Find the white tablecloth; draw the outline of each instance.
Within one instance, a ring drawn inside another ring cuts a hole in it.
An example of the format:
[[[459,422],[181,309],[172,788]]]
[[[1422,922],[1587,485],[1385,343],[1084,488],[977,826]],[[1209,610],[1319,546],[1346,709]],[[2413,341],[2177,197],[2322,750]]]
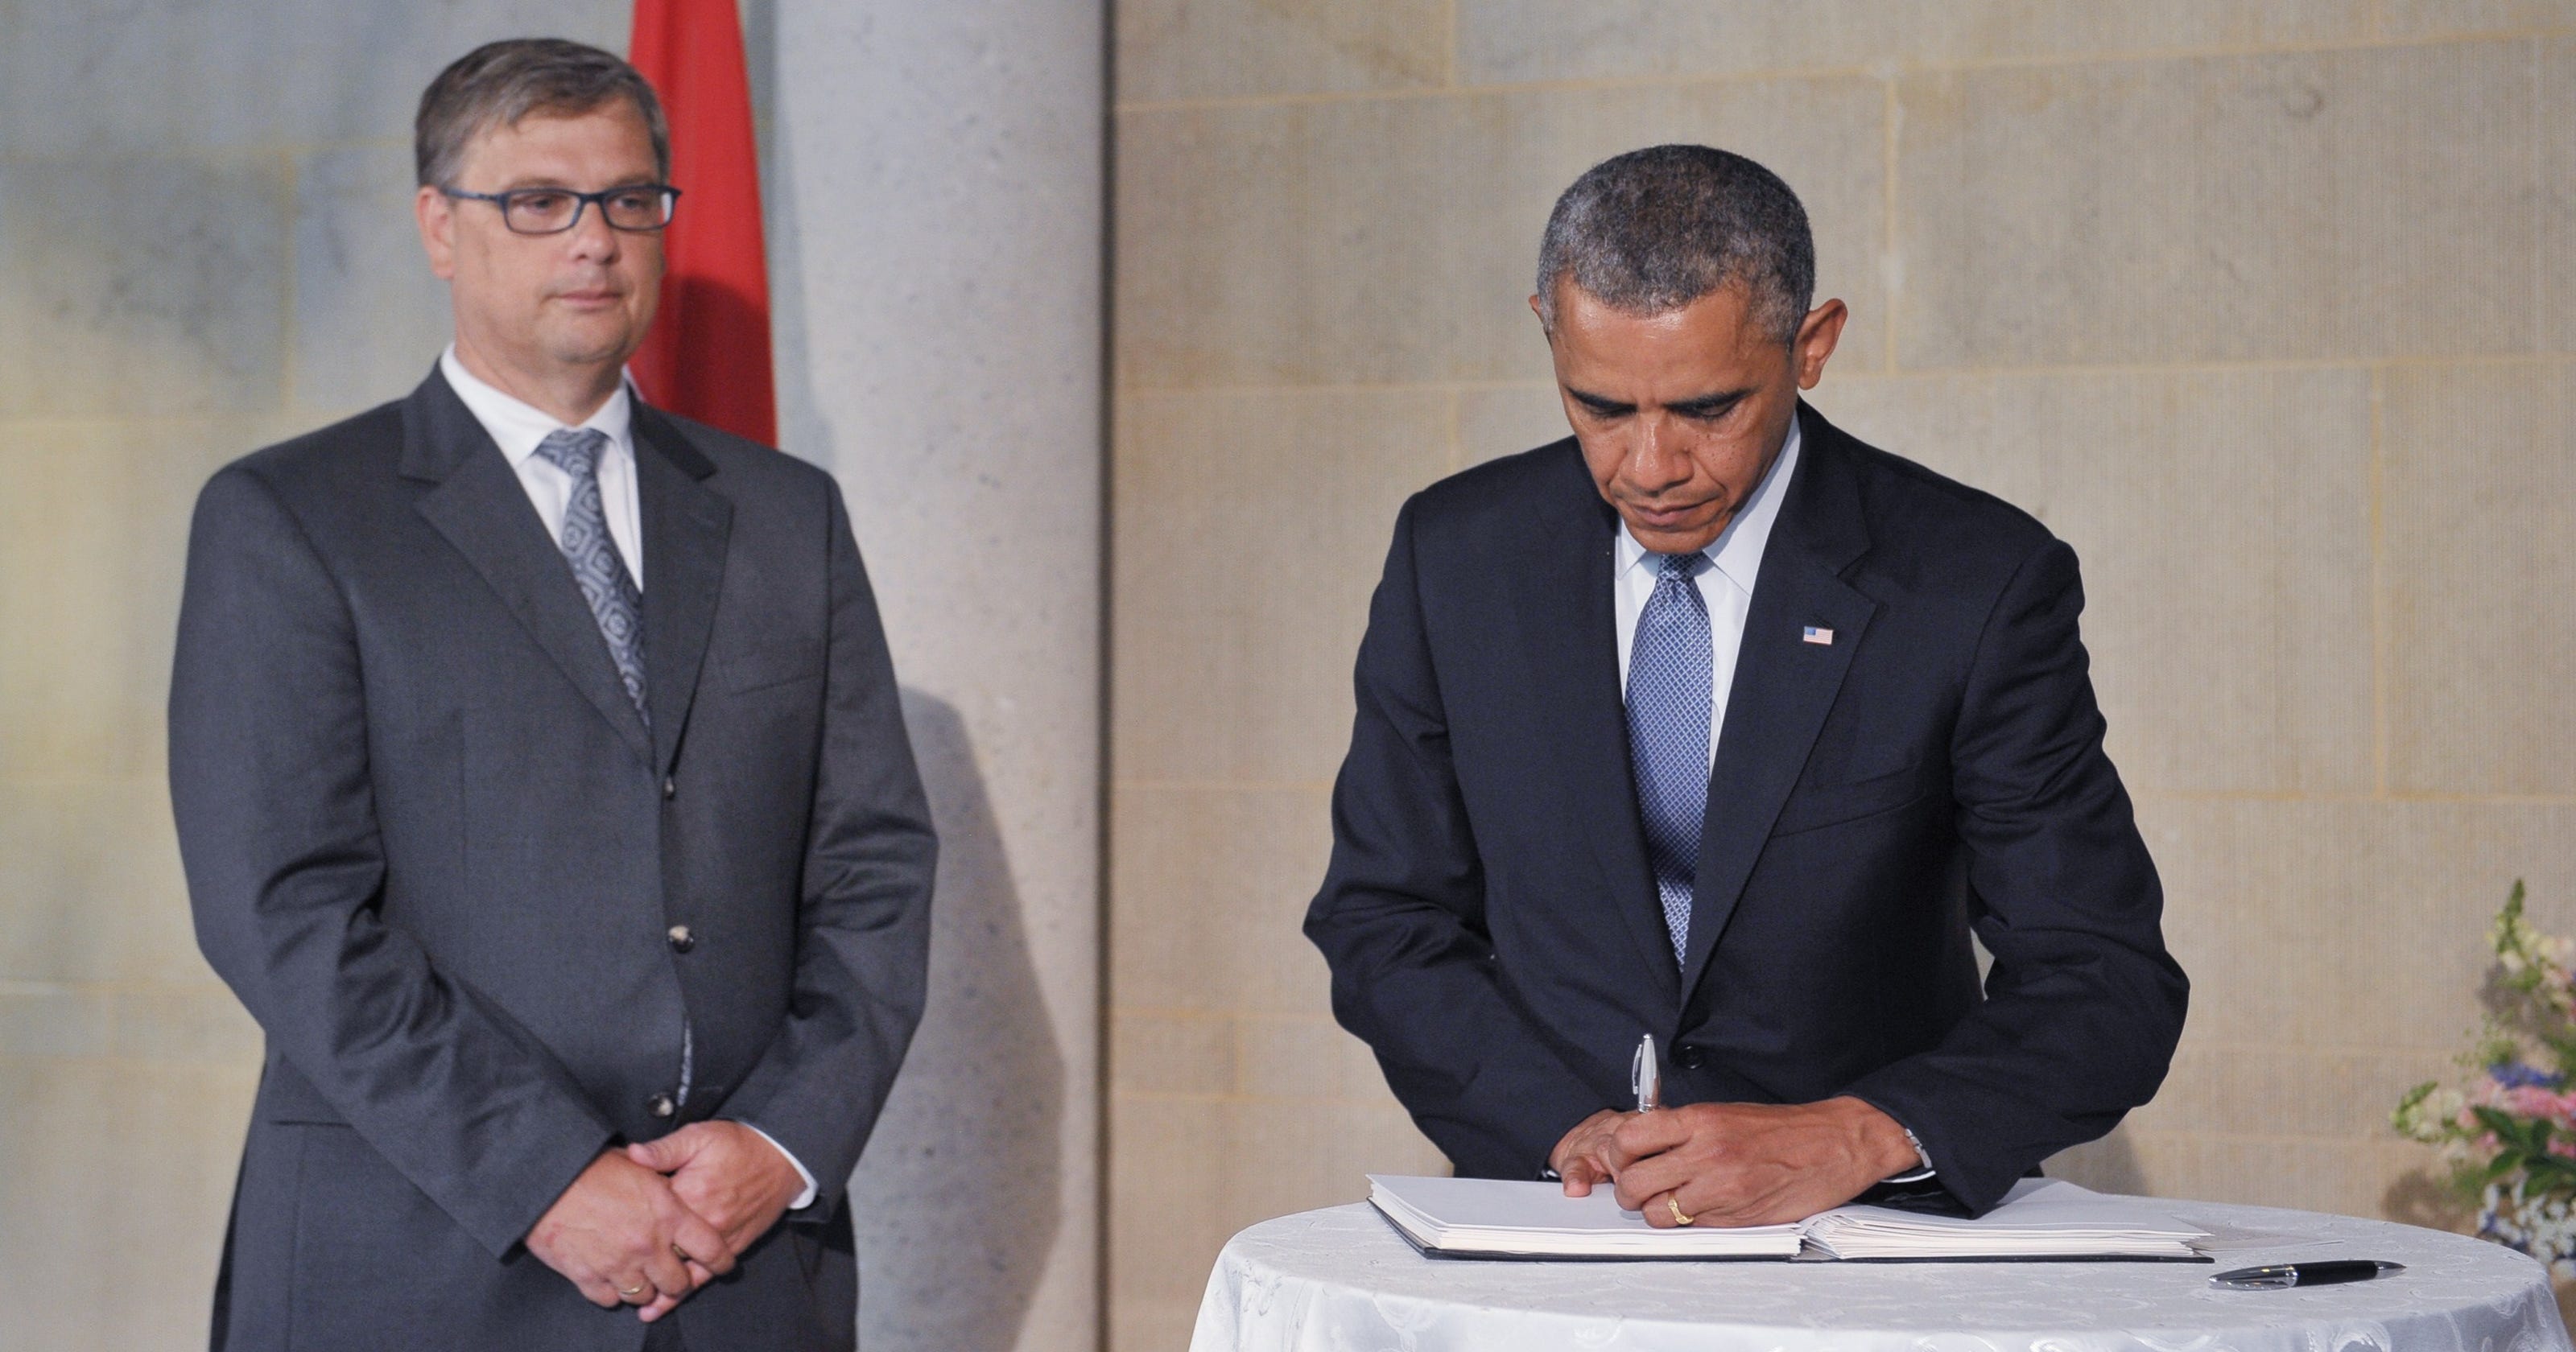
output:
[[[2570,1345],[2540,1266],[2521,1255],[2469,1238],[2390,1223],[2266,1208],[2174,1201],[2167,1210],[2206,1229],[2289,1240],[2218,1255],[2217,1263],[1844,1263],[1822,1262],[1553,1263],[1429,1259],[1416,1254],[1369,1205],[1354,1204],[1271,1220],[1238,1233],[1218,1257],[1198,1318],[1191,1352],[1853,1352],[2569,1352]],[[2237,1292],[2210,1287],[2214,1271],[2303,1258],[2376,1258],[2406,1263],[2407,1272],[2375,1281],[2288,1291]]]

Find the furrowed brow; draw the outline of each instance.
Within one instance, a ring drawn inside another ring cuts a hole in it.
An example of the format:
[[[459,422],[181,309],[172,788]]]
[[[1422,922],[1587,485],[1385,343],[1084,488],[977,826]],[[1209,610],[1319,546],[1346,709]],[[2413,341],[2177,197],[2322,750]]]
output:
[[[1722,414],[1736,405],[1752,393],[1748,388],[1714,393],[1687,400],[1675,401],[1666,406],[1686,416],[1701,417],[1712,417]]]
[[[1576,401],[1593,413],[1604,416],[1617,416],[1633,413],[1637,405],[1569,387],[1567,393]]]

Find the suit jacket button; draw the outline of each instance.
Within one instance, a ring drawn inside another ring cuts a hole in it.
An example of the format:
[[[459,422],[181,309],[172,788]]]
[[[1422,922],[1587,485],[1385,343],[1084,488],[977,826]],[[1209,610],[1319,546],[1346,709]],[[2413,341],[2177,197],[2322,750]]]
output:
[[[672,925],[666,933],[667,942],[674,952],[686,954],[694,948],[696,940],[690,927],[683,925]]]
[[[661,790],[662,796],[666,801],[676,797],[676,783],[674,778],[667,777],[662,781]]]
[[[668,1119],[675,1115],[678,1106],[672,1096],[666,1093],[656,1093],[647,1100],[647,1107],[652,1116],[658,1119]]]
[[[1695,1045],[1684,1044],[1676,1050],[1675,1060],[1678,1065],[1687,1070],[1697,1070],[1703,1067],[1705,1058],[1702,1048]]]

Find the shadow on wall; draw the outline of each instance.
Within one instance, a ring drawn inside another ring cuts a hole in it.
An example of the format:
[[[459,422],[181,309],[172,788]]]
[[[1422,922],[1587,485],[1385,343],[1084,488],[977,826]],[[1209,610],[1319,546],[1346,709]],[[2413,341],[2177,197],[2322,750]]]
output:
[[[1011,870],[962,719],[953,706],[906,687],[903,708],[942,844],[933,915],[928,1008],[904,1068],[853,1181],[852,1198],[861,1268],[860,1344],[872,1352],[1002,1352],[1016,1345],[1062,1221],[1060,1140],[1066,1093],[1064,1058],[1040,993]]]

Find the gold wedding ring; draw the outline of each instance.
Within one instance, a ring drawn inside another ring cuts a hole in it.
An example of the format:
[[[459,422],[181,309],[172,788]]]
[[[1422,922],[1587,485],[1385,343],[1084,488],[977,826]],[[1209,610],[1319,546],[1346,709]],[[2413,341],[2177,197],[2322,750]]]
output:
[[[644,1284],[632,1288],[624,1287],[617,1288],[618,1294],[622,1297],[631,1300],[643,1294],[648,1288]]]
[[[1694,1224],[1694,1217],[1684,1214],[1678,1206],[1677,1196],[1667,1195],[1667,1202],[1668,1209],[1676,1226],[1687,1227]]]
[[[675,1242],[671,1242],[669,1246],[674,1256],[684,1264],[695,1261],[690,1254]]]

